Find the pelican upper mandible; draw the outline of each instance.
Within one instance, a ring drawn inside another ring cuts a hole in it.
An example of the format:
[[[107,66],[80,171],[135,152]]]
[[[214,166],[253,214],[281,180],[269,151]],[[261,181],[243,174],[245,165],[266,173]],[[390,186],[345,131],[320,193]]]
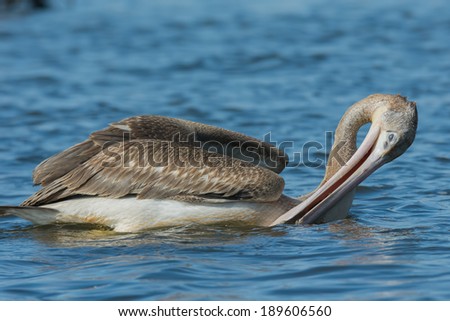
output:
[[[352,105],[343,116],[337,128],[324,179],[314,191],[297,199],[283,194],[284,180],[279,174],[287,165],[287,157],[284,152],[267,143],[245,135],[220,128],[190,121],[160,116],[136,116],[111,124],[108,128],[92,133],[87,140],[49,158],[37,166],[33,174],[33,182],[43,187],[19,206],[0,206],[0,215],[15,215],[39,224],[68,223],[91,223],[103,225],[120,232],[132,232],[150,228],[194,224],[234,224],[254,226],[271,226],[287,223],[311,224],[345,218],[351,206],[356,186],[377,169],[404,153],[414,140],[417,126],[416,104],[399,95],[374,94]],[[356,135],[361,126],[370,122],[371,126],[361,146],[356,148]]]

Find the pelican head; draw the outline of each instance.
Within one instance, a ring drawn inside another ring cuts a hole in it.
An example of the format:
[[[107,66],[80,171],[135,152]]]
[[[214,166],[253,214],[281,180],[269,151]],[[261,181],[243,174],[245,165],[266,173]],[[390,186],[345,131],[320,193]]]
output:
[[[322,222],[329,212],[334,212],[336,216],[345,217],[353,199],[353,192],[358,184],[383,165],[393,160],[405,152],[414,140],[417,126],[417,115],[416,104],[399,95],[374,94],[358,102],[349,108],[342,118],[336,130],[335,139],[328,163],[325,177],[317,189],[302,198],[303,202],[290,210],[276,220],[273,225],[285,222],[312,223]],[[359,148],[356,147],[356,136],[360,127],[369,122],[373,123]]]
[[[412,143],[415,137],[418,120],[416,106],[415,102],[409,102],[405,97],[399,96],[390,96],[388,100],[383,105],[376,109],[372,116],[372,126],[379,127],[379,135],[375,151],[378,152],[385,163],[390,162],[404,153]]]

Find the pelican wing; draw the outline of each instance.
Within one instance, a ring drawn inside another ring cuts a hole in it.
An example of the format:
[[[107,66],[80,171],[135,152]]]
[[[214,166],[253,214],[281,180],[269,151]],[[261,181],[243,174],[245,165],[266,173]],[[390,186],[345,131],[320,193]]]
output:
[[[49,158],[36,167],[33,174],[34,184],[46,186],[79,166],[100,152],[106,145],[133,140],[154,140],[178,142],[186,146],[199,147],[207,151],[225,155],[266,168],[277,173],[281,172],[288,162],[288,158],[283,151],[267,143],[239,133],[208,125],[179,119],[161,116],[138,116],[125,119],[117,123],[112,124],[108,128],[92,133],[89,139]]]
[[[88,140],[48,159],[38,166],[34,173],[34,182],[44,187],[21,205],[42,205],[78,195],[92,195],[116,198],[134,194],[138,198],[171,198],[211,200],[228,200],[243,199],[251,201],[272,201],[278,199],[284,187],[284,181],[276,172],[281,171],[287,162],[284,154],[268,144],[240,134],[207,125],[159,116],[142,116],[126,119],[103,130],[93,133]]]

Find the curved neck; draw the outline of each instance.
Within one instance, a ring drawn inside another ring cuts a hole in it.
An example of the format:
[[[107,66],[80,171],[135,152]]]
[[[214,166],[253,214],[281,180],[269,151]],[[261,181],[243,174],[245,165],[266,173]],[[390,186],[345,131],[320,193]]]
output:
[[[371,118],[376,106],[365,100],[363,100],[351,106],[345,113],[341,119],[336,129],[334,142],[329,156],[325,175],[321,185],[325,183],[329,179],[343,166],[346,164],[356,151],[357,147],[356,146],[357,134],[360,127],[369,122],[371,122]]]

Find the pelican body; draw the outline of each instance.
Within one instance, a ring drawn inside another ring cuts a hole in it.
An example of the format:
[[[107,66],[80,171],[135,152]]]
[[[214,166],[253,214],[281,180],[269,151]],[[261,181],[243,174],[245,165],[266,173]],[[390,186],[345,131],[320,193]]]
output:
[[[288,159],[284,152],[267,143],[245,135],[220,128],[190,121],[160,116],[136,116],[111,124],[108,128],[92,133],[87,140],[49,158],[37,166],[33,174],[33,182],[43,187],[19,206],[0,206],[0,215],[15,215],[39,224],[70,223],[90,223],[103,225],[119,232],[133,232],[150,228],[197,224],[233,224],[253,226],[271,226],[288,223],[310,224],[326,222],[346,217],[353,201],[356,186],[381,166],[404,153],[414,140],[417,126],[416,104],[399,95],[374,94],[352,105],[343,116],[337,128],[324,179],[314,191],[297,199],[283,194],[284,180],[279,174],[286,166]],[[360,127],[369,122],[373,123],[360,148],[356,147],[356,136]]]

